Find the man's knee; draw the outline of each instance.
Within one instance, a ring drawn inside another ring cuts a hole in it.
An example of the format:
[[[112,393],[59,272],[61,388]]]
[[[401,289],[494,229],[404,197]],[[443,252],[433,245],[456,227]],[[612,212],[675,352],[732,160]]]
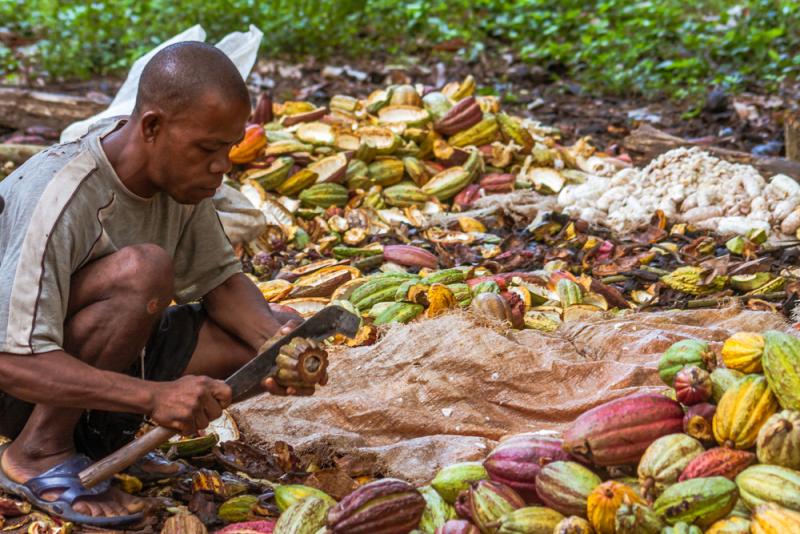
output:
[[[118,267],[117,276],[120,286],[148,299],[166,300],[165,307],[174,294],[174,273],[172,260],[168,253],[158,245],[150,244],[140,244],[124,247],[115,253],[115,259]]]

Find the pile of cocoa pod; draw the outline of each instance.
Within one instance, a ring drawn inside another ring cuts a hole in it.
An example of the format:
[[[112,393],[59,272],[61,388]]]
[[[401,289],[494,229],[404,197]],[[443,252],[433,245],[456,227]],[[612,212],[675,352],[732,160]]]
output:
[[[467,462],[443,467],[426,486],[416,488],[398,479],[379,479],[365,483],[337,502],[316,488],[296,484],[276,487],[275,500],[281,514],[269,531],[279,534],[423,533],[428,534],[784,534],[800,532],[800,339],[777,330],[762,333],[739,332],[725,341],[718,356],[705,341],[688,339],[674,343],[658,361],[659,376],[671,388],[661,393],[637,393],[605,403],[582,414],[558,437],[537,432],[506,437],[482,462]],[[235,525],[219,532],[245,532]]]

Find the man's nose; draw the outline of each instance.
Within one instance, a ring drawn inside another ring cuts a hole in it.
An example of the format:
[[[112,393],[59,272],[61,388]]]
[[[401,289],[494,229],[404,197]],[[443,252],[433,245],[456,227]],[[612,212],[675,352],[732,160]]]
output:
[[[215,159],[210,166],[209,171],[213,174],[223,174],[227,173],[231,170],[233,165],[229,158],[227,154],[223,156]]]

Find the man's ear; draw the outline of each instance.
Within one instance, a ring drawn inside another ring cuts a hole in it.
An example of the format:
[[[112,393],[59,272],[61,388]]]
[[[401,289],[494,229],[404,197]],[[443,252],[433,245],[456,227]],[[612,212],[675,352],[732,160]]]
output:
[[[151,110],[146,112],[141,116],[140,125],[142,137],[145,143],[153,143],[161,131],[163,124],[163,118],[161,113],[157,111]]]

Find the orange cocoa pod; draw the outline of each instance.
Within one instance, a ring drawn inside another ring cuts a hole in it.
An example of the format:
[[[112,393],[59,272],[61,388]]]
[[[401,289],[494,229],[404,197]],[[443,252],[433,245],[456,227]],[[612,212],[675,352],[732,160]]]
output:
[[[267,142],[266,136],[263,127],[259,124],[252,124],[247,127],[244,139],[238,144],[232,147],[229,154],[230,161],[235,164],[241,164],[248,163],[254,160],[262,149],[266,146]]]

